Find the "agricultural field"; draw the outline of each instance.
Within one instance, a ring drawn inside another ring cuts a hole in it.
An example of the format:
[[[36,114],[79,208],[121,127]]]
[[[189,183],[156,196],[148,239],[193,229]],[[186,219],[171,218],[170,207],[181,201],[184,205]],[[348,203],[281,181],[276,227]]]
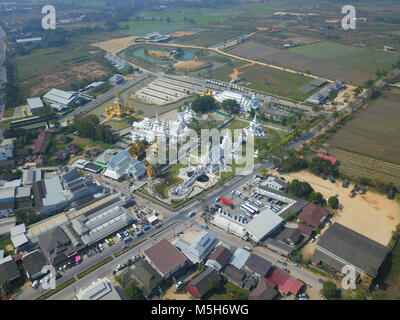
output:
[[[235,47],[227,52],[249,59],[263,61],[267,63],[290,68],[296,70],[324,77],[330,79],[336,79],[340,78],[348,82],[359,85],[371,78],[375,78],[375,74],[371,74],[366,72],[338,64],[332,63],[328,61],[319,60],[286,50],[280,49],[250,41]]]
[[[331,153],[338,157],[342,164],[344,172],[351,174],[365,173],[365,175],[374,176],[379,175],[379,177],[388,181],[396,179],[399,184],[400,182],[400,118],[400,90],[393,89],[389,92],[385,92],[381,98],[375,100],[354,119],[349,122],[328,140],[328,144],[334,147],[334,151]]]
[[[321,61],[326,61],[338,65],[347,67],[369,73],[369,74],[374,75],[377,69],[382,70],[387,70],[391,69],[393,64],[398,61],[398,55],[379,51],[374,49],[350,46],[332,42],[324,41],[322,42],[314,43],[302,46],[295,47],[288,49],[288,51]]]
[[[229,65],[229,64],[221,68],[211,71],[211,77],[219,80],[228,82],[233,78],[240,78],[241,80],[240,85],[256,90],[268,93],[275,95],[303,101],[313,93],[305,94],[300,91],[301,88],[309,84],[312,80],[312,78],[305,76],[276,69],[248,63],[244,61],[240,61],[233,63],[233,67]]]

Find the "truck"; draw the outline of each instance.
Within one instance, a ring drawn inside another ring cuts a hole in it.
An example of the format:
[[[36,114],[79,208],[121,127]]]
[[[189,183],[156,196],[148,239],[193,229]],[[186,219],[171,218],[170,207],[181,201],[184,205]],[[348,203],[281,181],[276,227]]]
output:
[[[140,230],[141,231],[136,232],[136,236],[138,237],[144,234],[144,232]]]

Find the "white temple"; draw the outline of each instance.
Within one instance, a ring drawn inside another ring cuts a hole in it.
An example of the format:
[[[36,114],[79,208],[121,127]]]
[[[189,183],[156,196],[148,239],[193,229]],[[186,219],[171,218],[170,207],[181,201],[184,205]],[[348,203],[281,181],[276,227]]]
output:
[[[225,100],[231,99],[237,101],[237,102],[240,106],[241,110],[244,112],[249,112],[252,110],[257,110],[260,106],[260,102],[255,93],[253,95],[251,99],[250,99],[239,93],[233,92],[227,90],[217,93],[215,93],[214,96],[215,100],[221,103]]]
[[[165,140],[175,141],[179,141],[179,137],[183,137],[183,133],[188,129],[188,125],[193,121],[194,113],[188,106],[184,111],[178,114],[177,120],[170,123],[168,121],[159,119],[158,112],[157,112],[155,121],[151,119],[146,117],[142,121],[138,122],[133,122],[131,131],[132,137],[132,141],[145,141],[149,143],[153,143],[156,136],[158,141]]]
[[[262,126],[257,120],[256,115],[255,115],[253,120],[251,121],[249,127],[244,128],[243,131],[243,137],[244,139],[248,139],[250,137],[256,138],[258,137],[262,137],[266,136],[266,133]]]

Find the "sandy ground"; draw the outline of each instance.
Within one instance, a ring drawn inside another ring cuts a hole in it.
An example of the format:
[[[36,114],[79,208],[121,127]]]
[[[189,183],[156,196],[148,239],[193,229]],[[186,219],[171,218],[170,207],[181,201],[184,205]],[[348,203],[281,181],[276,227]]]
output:
[[[238,70],[241,69],[245,68],[247,67],[255,65],[253,64],[255,63],[250,63],[245,65],[244,65],[240,67],[234,69],[232,73],[230,74],[229,75],[230,78],[233,79],[239,78],[241,74],[245,73],[241,71]]]
[[[174,285],[169,289],[167,290],[162,299],[163,300],[193,300],[192,296],[188,293],[181,293],[179,294],[175,292],[175,285]]]
[[[201,61],[193,59],[193,60],[182,62],[179,63],[175,65],[175,69],[179,71],[185,71],[189,72],[190,71],[194,71],[208,66],[209,64],[206,62]]]
[[[356,98],[353,93],[353,91],[357,88],[354,86],[346,84],[347,88],[344,90],[338,93],[338,95],[335,99],[334,102],[338,103],[342,103],[342,105],[335,106],[330,103],[328,103],[324,106],[328,109],[332,109],[331,110],[335,107],[337,111],[339,111],[347,106],[348,103],[353,102]],[[347,102],[343,101],[347,99]]]
[[[138,37],[136,36],[130,36],[128,37],[118,38],[105,41],[99,42],[92,44],[93,45],[113,54],[114,55],[135,43],[134,42],[134,40]]]
[[[179,31],[171,33],[171,36],[174,37],[181,37],[195,34],[195,32],[182,31]]]
[[[157,59],[162,59],[175,60],[174,56],[169,54],[168,52],[159,50],[148,50],[148,55]]]
[[[337,211],[333,217],[332,222],[338,222],[353,230],[362,234],[384,245],[388,244],[390,240],[392,232],[400,222],[400,204],[396,201],[390,200],[384,195],[369,191],[364,195],[357,195],[354,199],[348,196],[350,191],[354,185],[351,185],[347,188],[343,188],[340,181],[332,183],[328,180],[324,180],[307,171],[296,172],[284,176],[288,182],[294,179],[308,182],[317,192],[321,192],[326,199],[337,194],[342,208]],[[317,244],[314,242],[311,246]]]

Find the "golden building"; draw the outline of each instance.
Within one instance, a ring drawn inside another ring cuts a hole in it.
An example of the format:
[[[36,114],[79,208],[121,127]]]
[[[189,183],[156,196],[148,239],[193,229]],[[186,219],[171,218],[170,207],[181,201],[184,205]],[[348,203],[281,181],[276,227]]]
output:
[[[120,96],[119,90],[117,89],[116,91],[115,98],[114,102],[105,108],[105,112],[109,119],[113,118],[111,117],[117,117],[115,118],[121,119],[127,116],[131,115],[131,114],[133,110],[133,105],[129,106],[128,102],[124,106],[124,103]]]
[[[199,95],[202,96],[212,96],[213,97],[212,91],[210,90],[206,90],[204,91]]]

